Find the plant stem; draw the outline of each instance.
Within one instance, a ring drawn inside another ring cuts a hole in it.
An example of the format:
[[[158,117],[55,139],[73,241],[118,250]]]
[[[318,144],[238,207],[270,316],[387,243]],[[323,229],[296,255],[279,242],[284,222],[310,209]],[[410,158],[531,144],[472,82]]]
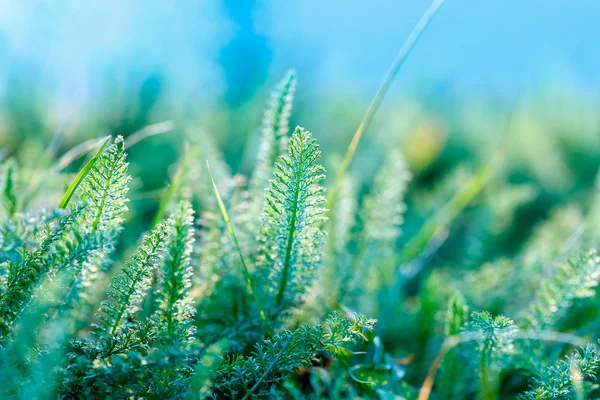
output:
[[[212,175],[208,161],[206,161],[208,171],[216,198],[220,208],[223,218],[241,261],[244,274],[258,308],[259,313],[266,327],[268,336],[270,335],[271,329],[267,318],[261,304],[260,299],[253,283],[240,247],[238,242],[226,209]]]
[[[326,210],[330,210],[335,203],[341,183],[353,159],[360,140],[364,133],[368,128],[377,110],[382,102],[394,79],[402,66],[410,54],[416,43],[431,21],[445,0],[433,0],[413,29],[400,49],[392,63],[360,124],[353,137],[349,145],[341,164],[326,203]]]

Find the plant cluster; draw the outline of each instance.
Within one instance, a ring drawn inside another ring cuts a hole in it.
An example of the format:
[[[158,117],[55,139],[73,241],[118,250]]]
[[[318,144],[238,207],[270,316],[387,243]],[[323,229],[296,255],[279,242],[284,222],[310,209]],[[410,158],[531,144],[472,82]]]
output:
[[[564,205],[550,213],[515,252],[497,251],[499,232],[511,230],[520,208],[537,196],[532,184],[505,180],[498,156],[466,180],[464,168],[453,171],[429,188],[414,187],[408,163],[397,149],[387,152],[371,182],[352,173],[327,180],[316,138],[304,128],[289,129],[297,74],[289,72],[274,91],[261,128],[261,142],[255,166],[247,179],[233,175],[211,135],[198,131],[162,199],[149,230],[134,248],[123,247],[122,238],[133,210],[128,198],[131,186],[124,137],[101,139],[98,150],[73,178],[59,203],[32,201],[42,189],[29,187],[18,176],[23,172],[11,158],[2,163],[0,222],[0,398],[185,398],[242,399],[259,398],[492,399],[501,398],[544,399],[597,398],[600,357],[598,347],[600,257],[597,253],[600,215],[599,187],[582,202]],[[422,207],[426,218],[416,221],[409,209]]]

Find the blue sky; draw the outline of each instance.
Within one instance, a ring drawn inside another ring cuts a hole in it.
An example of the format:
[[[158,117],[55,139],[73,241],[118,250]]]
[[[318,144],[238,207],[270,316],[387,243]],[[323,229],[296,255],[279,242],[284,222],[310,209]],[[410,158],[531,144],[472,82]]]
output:
[[[403,82],[449,80],[456,86],[481,91],[504,92],[514,90],[531,81],[567,75],[596,88],[600,86],[600,53],[597,48],[600,37],[600,2],[589,0],[505,0],[499,1],[447,0],[424,35],[405,66],[399,80]],[[272,41],[277,63],[298,64],[310,71],[315,64],[318,79],[326,85],[341,86],[351,82],[362,87],[371,87],[377,84],[400,45],[429,2],[421,0],[401,1],[371,0],[367,2],[331,2],[319,0],[305,0],[301,2],[271,2],[264,19],[265,29]],[[298,60],[303,58],[298,53],[307,55],[304,63]],[[288,49],[301,49],[297,53]]]
[[[372,0],[368,1],[310,0],[279,1],[275,0],[238,1],[232,0],[159,0],[155,1],[127,0],[112,2],[93,0],[82,2],[73,0],[20,2],[0,0],[0,95],[6,91],[8,74],[32,75],[43,89],[60,97],[76,99],[94,97],[107,71],[116,75],[118,81],[141,79],[154,73],[165,80],[168,93],[219,98],[226,91],[242,87],[248,79],[273,81],[288,68],[297,68],[304,85],[312,87],[315,93],[350,93],[367,99],[371,96],[399,47],[429,2],[422,0]],[[447,0],[401,72],[398,85],[409,88],[419,84],[446,84],[463,91],[508,96],[525,85],[541,81],[561,82],[565,80],[584,89],[600,89],[600,2],[592,0],[505,0],[499,1]]]

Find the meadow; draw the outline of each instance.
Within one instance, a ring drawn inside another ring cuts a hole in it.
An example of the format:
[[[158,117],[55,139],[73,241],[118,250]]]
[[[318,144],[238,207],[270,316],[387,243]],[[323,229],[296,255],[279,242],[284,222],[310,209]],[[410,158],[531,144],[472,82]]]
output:
[[[273,398],[296,399],[600,399],[600,297],[596,291],[600,282],[600,119],[598,98],[565,86],[538,85],[508,103],[467,96],[444,102],[431,97],[396,98],[379,110],[386,92],[428,21],[403,46],[371,105],[340,98],[307,99],[299,75],[291,69],[274,84],[271,93],[257,92],[252,106],[237,113],[225,106],[172,115],[141,95],[136,107],[107,95],[105,108],[71,125],[29,98],[20,96],[2,113],[0,156],[0,399],[127,398],[136,399],[229,399]]]

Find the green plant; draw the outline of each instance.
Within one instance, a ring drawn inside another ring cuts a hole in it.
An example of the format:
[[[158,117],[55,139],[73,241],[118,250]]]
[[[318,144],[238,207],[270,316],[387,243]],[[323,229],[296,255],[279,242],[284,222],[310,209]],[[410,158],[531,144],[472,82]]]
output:
[[[542,215],[534,227],[520,212],[538,208],[543,189],[537,180],[524,182],[512,177],[501,150],[479,168],[464,164],[431,182],[428,176],[414,172],[397,147],[386,149],[372,175],[341,169],[338,182],[327,179],[316,138],[303,128],[288,129],[297,75],[290,71],[274,91],[262,125],[258,161],[248,180],[233,173],[215,139],[205,132],[189,129],[190,140],[153,216],[136,208],[143,185],[130,178],[124,137],[95,140],[80,148],[95,151],[78,173],[57,175],[59,192],[42,178],[31,191],[27,169],[9,157],[0,166],[0,398],[220,398],[506,399],[598,398],[598,352],[595,344],[600,323],[598,236],[600,186],[592,187]],[[142,218],[148,231],[135,246],[128,246],[140,236],[132,219]],[[517,233],[523,237],[515,244],[503,242]],[[134,134],[132,144],[151,135]]]
[[[289,152],[275,163],[273,176],[265,197],[257,250],[248,256],[253,265],[245,280],[236,282],[239,275],[231,270],[222,271],[224,280],[234,282],[247,307],[252,305],[245,282],[257,281],[258,295],[268,307],[268,319],[276,331],[265,330],[258,316],[258,302],[230,324],[225,319],[218,324],[196,317],[195,301],[217,302],[222,313],[227,300],[222,297],[228,292],[219,292],[215,298],[191,298],[195,234],[192,205],[185,201],[169,206],[173,211],[170,217],[157,224],[120,269],[113,266],[111,255],[115,250],[127,207],[128,176],[123,137],[117,137],[112,143],[106,142],[75,178],[56,212],[32,218],[15,210],[18,199],[13,187],[14,165],[8,163],[4,180],[2,239],[3,259],[0,298],[1,353],[0,374],[12,383],[1,388],[5,396],[21,398],[35,392],[39,397],[130,397],[161,398],[196,397],[205,392],[214,397],[255,397],[276,391],[298,368],[311,365],[319,354],[347,354],[350,343],[366,339],[365,333],[373,329],[375,321],[355,313],[348,317],[333,312],[324,324],[305,325],[293,330],[282,328],[299,305],[319,263],[323,233],[318,226],[323,221],[322,190],[323,169],[316,163],[320,153],[309,132],[298,127],[289,141]],[[199,360],[215,341],[213,333],[221,328],[239,343],[225,346],[224,359],[209,373],[210,381],[195,393],[189,391]],[[268,119],[265,130],[277,134],[265,135],[265,142],[284,141],[284,118],[290,106],[283,104],[278,112],[284,116]],[[100,298],[102,283],[109,278],[110,283],[99,308],[94,311],[95,299]],[[225,244],[214,249],[217,257],[232,248]],[[214,237],[221,238],[224,233],[217,223]],[[217,190],[218,205],[225,211],[223,202]],[[41,373],[50,368],[53,373]]]
[[[524,400],[541,400],[556,399],[596,397],[592,393],[597,390],[595,383],[598,377],[597,375],[600,364],[600,358],[596,347],[590,344],[586,347],[576,351],[570,356],[563,360],[558,361],[556,365],[547,367],[535,378],[533,388],[520,397]]]

